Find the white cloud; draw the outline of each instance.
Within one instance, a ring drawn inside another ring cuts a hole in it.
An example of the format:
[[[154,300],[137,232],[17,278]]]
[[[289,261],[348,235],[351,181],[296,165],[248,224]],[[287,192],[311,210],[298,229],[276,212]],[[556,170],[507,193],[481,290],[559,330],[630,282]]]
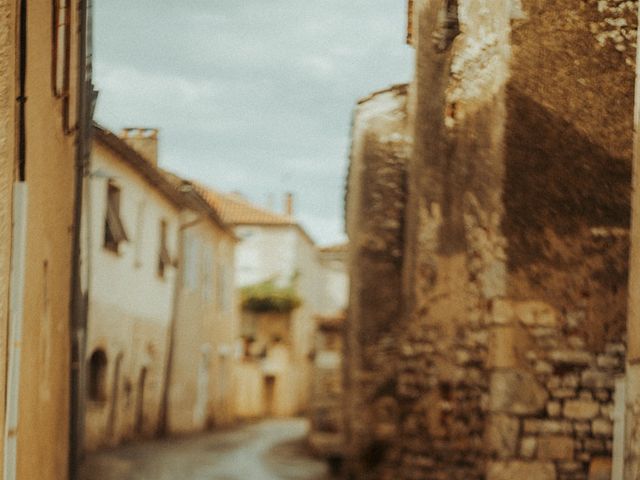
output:
[[[403,44],[405,23],[405,2],[394,0],[322,0],[314,3],[297,0],[191,0],[187,2],[159,2],[155,0],[110,0],[96,3],[96,82],[101,92],[97,112],[98,120],[115,129],[125,126],[152,126],[161,128],[161,161],[185,175],[206,180],[224,189],[251,192],[253,198],[260,199],[289,190],[297,192],[300,215],[311,234],[324,242],[341,238],[343,186],[352,109],[357,99],[387,85],[409,79],[413,52]]]

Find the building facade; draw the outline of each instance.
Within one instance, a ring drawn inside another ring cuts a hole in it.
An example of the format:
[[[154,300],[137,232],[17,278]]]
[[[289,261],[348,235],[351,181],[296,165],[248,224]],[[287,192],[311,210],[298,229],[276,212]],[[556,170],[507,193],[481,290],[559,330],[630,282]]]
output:
[[[90,451],[106,445],[114,445],[131,438],[153,436],[158,432],[167,362],[167,350],[175,293],[177,242],[183,204],[180,194],[162,175],[155,165],[155,159],[143,156],[128,145],[127,141],[100,127],[95,127],[89,192],[90,204],[89,223],[86,227],[90,248],[88,260],[90,272],[88,310],[87,371],[87,399],[85,426],[85,448]],[[131,135],[155,135],[155,132],[142,132]]]
[[[218,214],[191,183],[180,181],[181,188],[192,209],[184,212],[178,239],[178,256],[179,274],[176,280],[176,298],[174,307],[167,383],[165,387],[167,393],[166,431],[172,433],[183,433],[202,430],[208,427],[228,425],[235,420],[235,407],[233,403],[235,392],[234,366],[236,362],[236,348],[239,313],[234,282],[234,253],[237,240],[231,229],[222,222]]]
[[[235,233],[240,240],[236,250],[236,286],[241,289],[263,285],[286,290],[299,297],[299,305],[285,312],[242,310],[241,334],[245,343],[243,359],[238,367],[236,398],[239,416],[248,417],[297,415],[308,408],[311,385],[313,338],[315,327],[315,316],[321,309],[322,281],[317,249],[313,241],[293,218],[292,198],[287,196],[285,214],[279,214],[258,207],[236,195],[225,195],[208,190],[208,198],[221,214],[224,221],[234,226]]]
[[[609,478],[614,470],[616,445],[624,442],[616,432],[616,378],[624,373],[633,80],[633,36],[627,30],[637,25],[637,4],[578,6],[570,2],[453,1],[412,1],[411,42],[416,51],[416,74],[406,94],[406,120],[401,120],[402,102],[396,89],[396,106],[383,101],[371,118],[356,115],[347,206],[352,286],[347,329],[348,355],[347,416],[350,468],[356,478],[449,479],[576,479]],[[402,148],[402,131],[407,132],[409,151],[404,167],[396,162],[396,187],[404,184],[404,197],[381,206],[393,213],[375,217],[375,193],[388,188],[390,170],[378,166],[398,156],[390,147],[395,132]],[[391,301],[370,309],[385,293],[396,289]],[[376,268],[390,268],[390,275],[372,275]],[[382,362],[387,369],[368,368],[367,362]]]
[[[55,480],[68,478],[71,441],[70,385],[71,381],[71,287],[74,274],[72,249],[76,205],[81,201],[75,186],[79,180],[77,164],[80,122],[80,105],[85,77],[83,52],[86,46],[86,4],[74,9],[66,2],[45,5],[8,0],[0,3],[0,283],[0,323],[3,333],[0,339],[2,346],[0,421],[3,433],[1,441],[3,479],[39,478]]]

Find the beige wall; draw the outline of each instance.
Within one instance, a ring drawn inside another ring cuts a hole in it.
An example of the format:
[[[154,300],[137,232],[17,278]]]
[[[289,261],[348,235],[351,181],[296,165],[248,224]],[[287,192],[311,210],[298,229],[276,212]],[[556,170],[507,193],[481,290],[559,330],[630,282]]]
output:
[[[243,358],[236,369],[237,385],[236,404],[238,415],[243,418],[254,418],[264,416],[277,416],[284,417],[299,414],[305,409],[308,395],[305,389],[309,388],[310,374],[307,368],[301,367],[301,362],[308,362],[310,359],[300,359],[297,352],[295,324],[301,320],[296,318],[295,313],[289,314],[266,313],[258,314],[243,311],[243,335],[251,334],[255,339],[250,348],[250,355]]]
[[[107,370],[105,381],[106,399],[99,401],[88,400],[85,430],[85,449],[92,450],[103,445],[110,445],[135,436],[151,436],[157,432],[165,374],[168,332],[173,307],[175,268],[168,266],[162,279],[157,272],[161,220],[167,221],[167,247],[173,259],[177,253],[177,232],[180,219],[178,207],[162,195],[137,172],[109,149],[96,140],[92,154],[92,176],[90,180],[90,270],[87,359],[99,348],[107,354]],[[108,178],[121,189],[121,217],[129,239],[121,244],[117,254],[103,247]],[[140,383],[144,374],[144,386]]]
[[[61,480],[67,477],[69,417],[69,323],[72,217],[74,182],[74,135],[63,132],[63,101],[52,95],[51,73],[52,33],[51,4],[43,2],[28,2],[28,56],[26,116],[27,150],[26,174],[29,191],[27,258],[25,277],[26,288],[23,333],[20,396],[20,420],[17,463],[19,479]],[[76,76],[77,26],[76,9],[72,9],[71,98],[72,114],[76,98]]]
[[[290,340],[289,351],[291,365],[289,374],[294,381],[295,388],[286,394],[287,411],[298,413],[304,411],[308,405],[311,386],[311,363],[309,356],[313,348],[313,337],[315,330],[314,318],[321,311],[324,294],[323,275],[317,248],[309,238],[296,226],[241,225],[235,228],[236,233],[241,240],[236,253],[236,284],[243,286],[274,278],[284,286],[293,281],[297,292],[302,301],[301,306],[292,312],[290,328],[288,336]],[[243,371],[250,371],[244,366]],[[238,382],[244,381],[239,378]]]
[[[14,146],[15,132],[15,61],[16,57],[15,32],[16,6],[14,0],[1,0],[0,5],[0,332],[0,344],[3,352],[6,352],[6,341],[9,285],[11,242],[12,230],[11,226],[12,194],[12,186],[14,178],[15,154]],[[6,353],[0,354],[0,385],[5,385],[6,359]],[[0,431],[4,431],[5,394],[1,394],[0,399]],[[0,441],[0,453],[3,448],[3,437]],[[2,458],[0,458],[0,468],[2,468]]]
[[[234,240],[232,236],[203,217],[201,221],[185,229],[183,233],[182,249],[180,265],[185,269],[197,269],[193,272],[180,271],[175,324],[169,388],[168,427],[169,432],[187,432],[201,430],[211,424],[224,425],[233,421],[233,365],[235,361],[235,342],[237,337],[238,319],[234,285]],[[185,277],[193,275],[195,282],[186,282]]]

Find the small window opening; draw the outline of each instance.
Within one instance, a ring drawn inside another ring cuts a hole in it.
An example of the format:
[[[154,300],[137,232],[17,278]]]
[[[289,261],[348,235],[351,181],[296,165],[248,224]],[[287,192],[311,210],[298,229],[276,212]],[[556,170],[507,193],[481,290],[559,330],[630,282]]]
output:
[[[107,399],[106,389],[107,377],[107,358],[106,354],[103,350],[99,349],[94,351],[90,358],[89,365],[88,392],[90,401],[102,402]]]
[[[105,224],[104,247],[108,250],[118,253],[120,243],[129,240],[124,226],[120,216],[120,189],[110,182],[108,185],[107,196],[107,208]]]
[[[63,113],[64,127],[65,131],[69,131],[70,87],[71,43],[71,6],[69,0],[53,0],[52,5],[52,27],[52,84],[54,95],[63,100]]]
[[[165,220],[161,220],[160,225],[160,229],[159,234],[160,236],[159,243],[158,266],[157,271],[159,278],[164,278],[166,270],[172,263],[171,255],[169,253],[167,245],[167,223]]]

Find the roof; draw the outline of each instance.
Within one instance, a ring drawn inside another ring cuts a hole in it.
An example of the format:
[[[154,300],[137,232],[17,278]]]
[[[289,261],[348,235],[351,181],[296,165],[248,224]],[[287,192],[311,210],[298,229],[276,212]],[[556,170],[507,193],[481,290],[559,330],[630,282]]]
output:
[[[224,194],[211,189],[200,184],[194,183],[195,187],[207,201],[211,205],[215,208],[225,222],[236,225],[249,224],[276,225],[295,225],[296,223],[292,217],[272,212],[249,203],[248,201],[237,194]]]
[[[222,220],[218,212],[194,188],[190,189],[183,187],[192,186],[190,182],[174,174],[153,165],[119,137],[104,127],[94,123],[93,133],[94,139],[117,155],[119,159],[125,162],[135,170],[151,185],[168,200],[180,209],[189,208],[203,212],[213,223],[218,225],[221,229],[236,239],[235,235],[227,223]]]
[[[330,316],[322,315],[316,316],[315,319],[318,329],[325,331],[338,331],[342,329],[346,321],[346,312],[342,311]]]
[[[348,243],[346,242],[344,243],[336,244],[323,247],[320,248],[320,252],[325,253],[343,253],[347,251],[348,249]]]
[[[200,189],[190,181],[185,179],[174,173],[164,169],[160,169],[169,182],[171,182],[190,202],[192,207],[207,214],[211,221],[236,240],[238,240],[230,224],[223,220],[220,213],[203,195]]]
[[[226,194],[217,191],[200,183],[193,182],[194,187],[198,192],[218,213],[224,222],[236,226],[247,225],[284,227],[288,226],[297,228],[310,243],[315,246],[315,243],[308,233],[300,225],[293,216],[283,215],[257,206],[251,203],[239,194]]]
[[[178,188],[165,177],[161,170],[153,165],[116,135],[104,127],[94,123],[93,128],[93,139],[116,154],[119,158],[130,166],[140,174],[144,179],[164,196],[168,200],[180,209],[187,206],[184,198]]]

